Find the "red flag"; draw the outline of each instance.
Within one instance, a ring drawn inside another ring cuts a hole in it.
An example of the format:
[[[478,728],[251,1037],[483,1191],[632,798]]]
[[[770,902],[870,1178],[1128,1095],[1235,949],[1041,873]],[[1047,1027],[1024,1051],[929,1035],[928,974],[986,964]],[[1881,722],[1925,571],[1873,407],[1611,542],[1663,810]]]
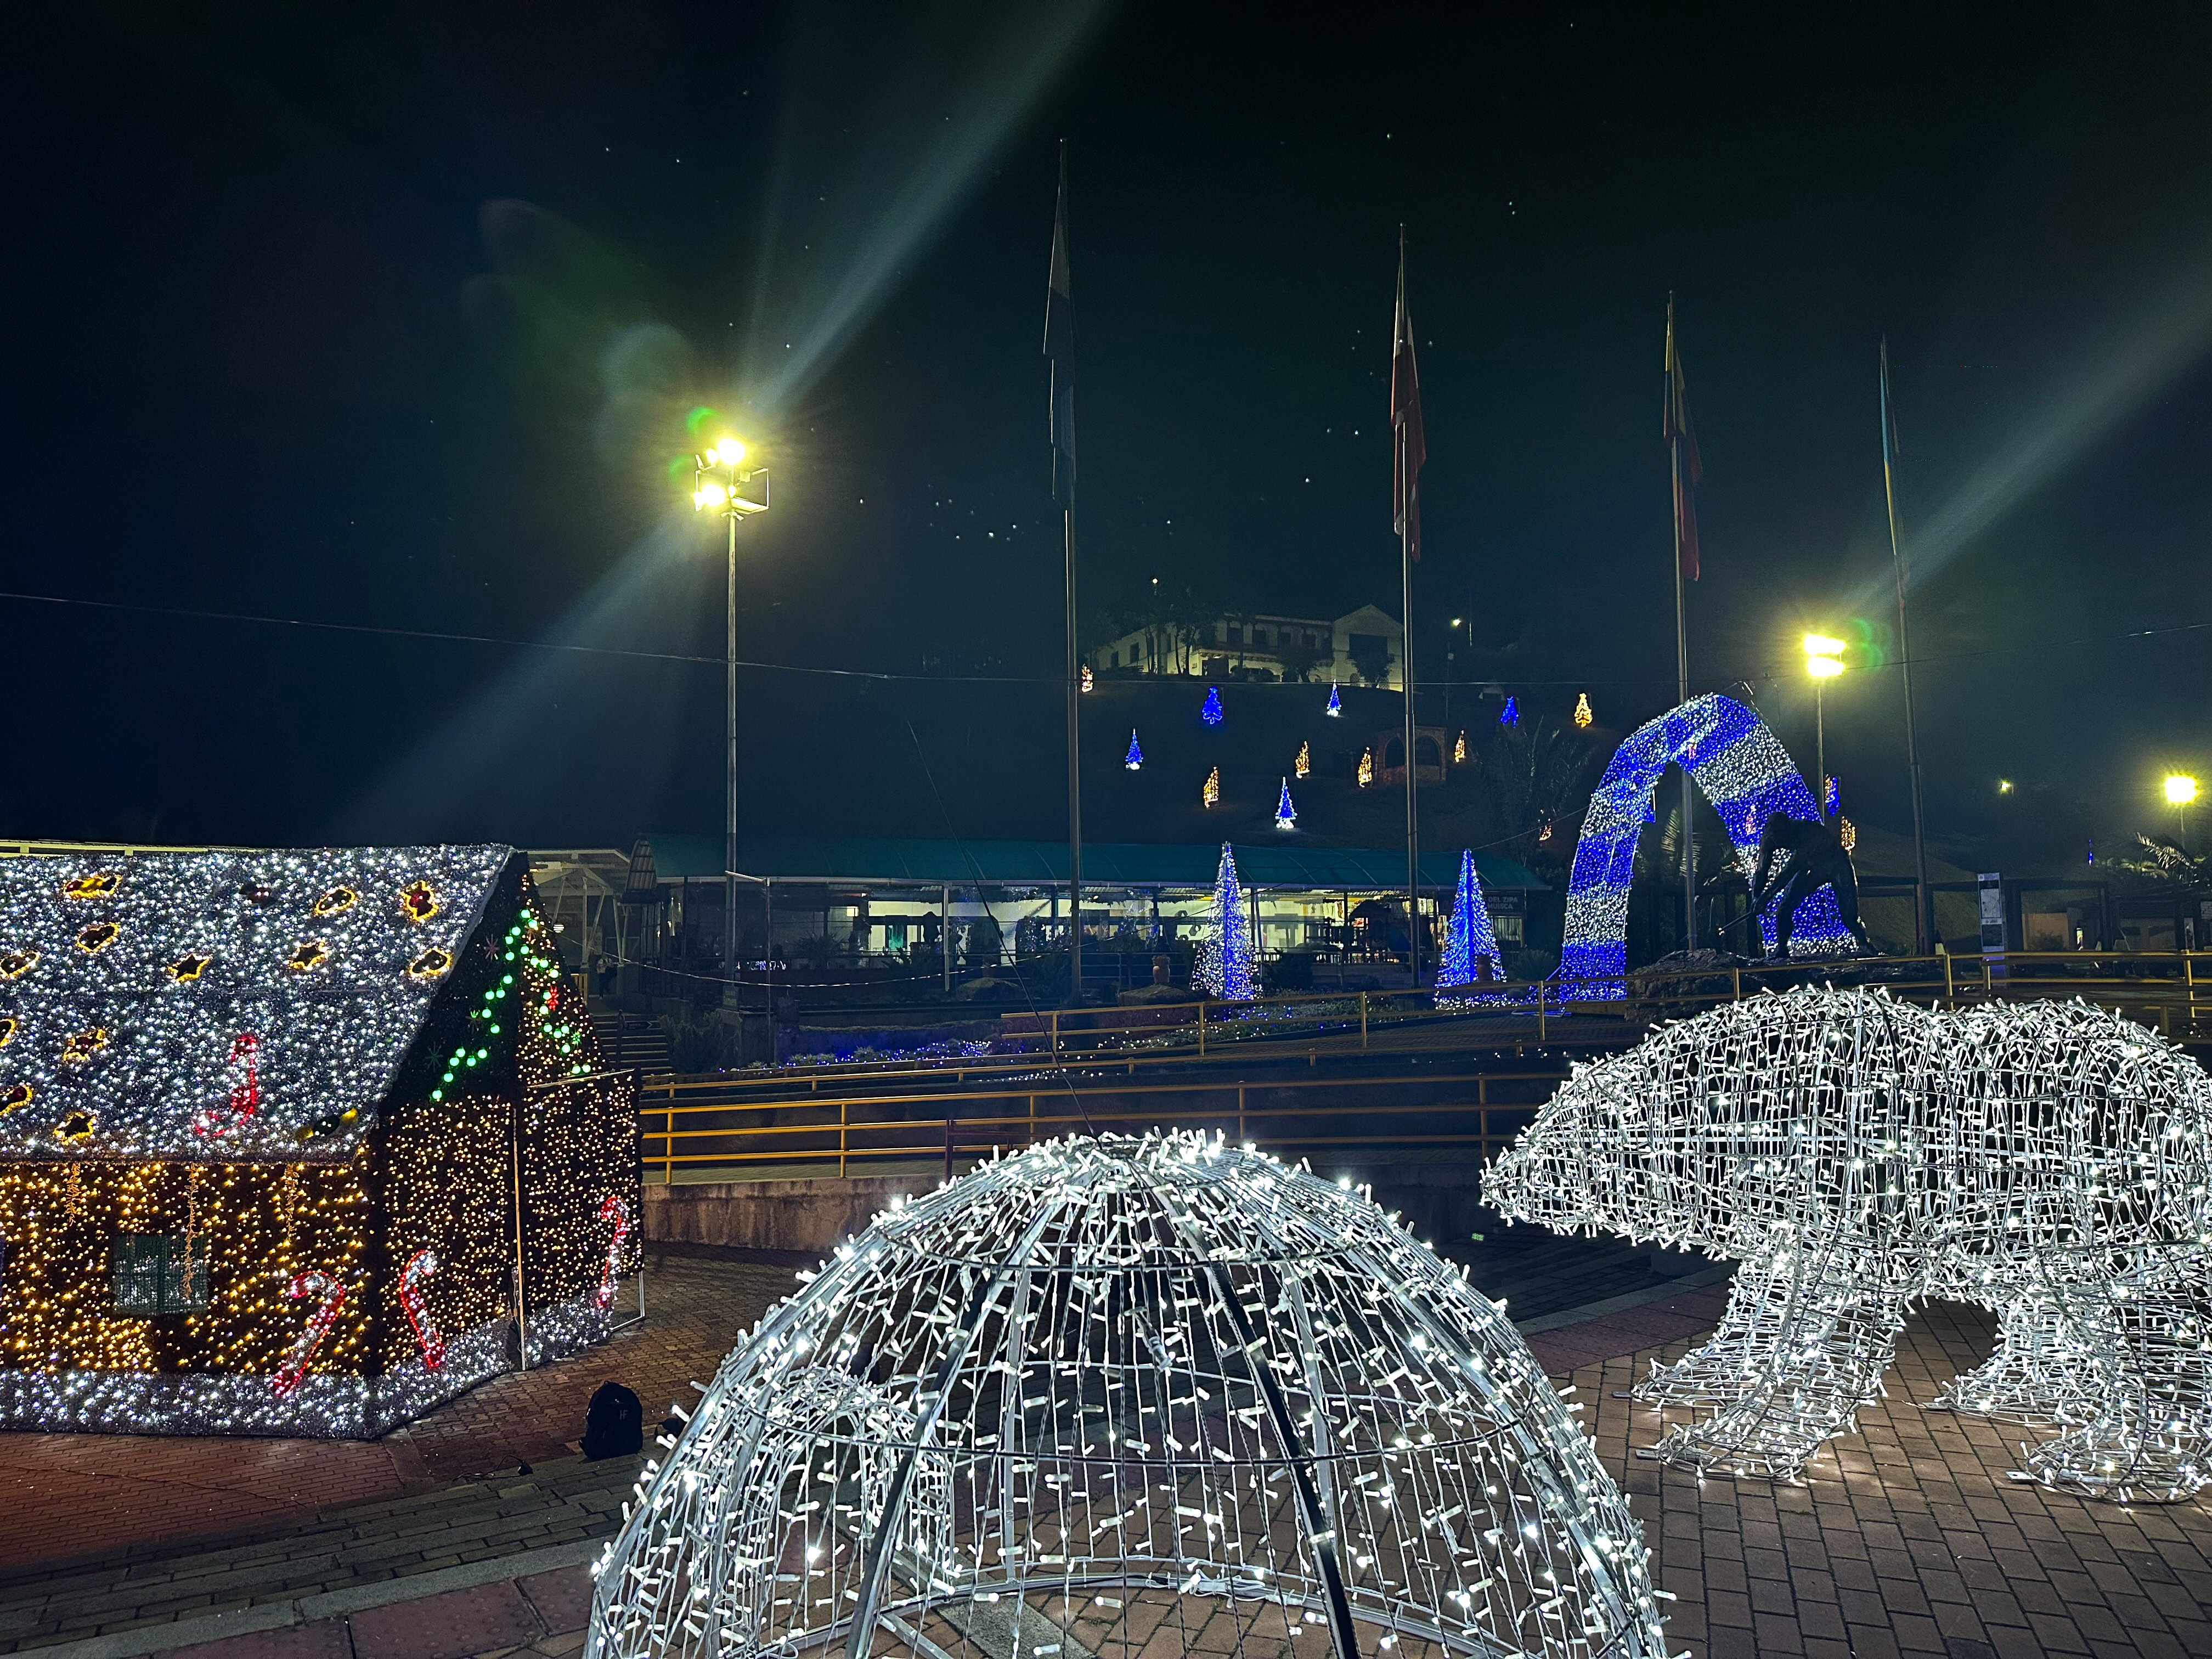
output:
[[[1673,302],[1670,295],[1665,342],[1666,394],[1662,431],[1669,451],[1672,476],[1675,532],[1680,575],[1694,582],[1701,569],[1693,489],[1701,481],[1702,469],[1694,429],[1687,408],[1682,365],[1675,343]]]
[[[1425,443],[1413,338],[1407,304],[1403,240],[1402,234],[1395,325],[1391,391],[1391,417],[1394,432],[1394,464],[1393,530],[1401,535],[1409,558],[1418,562],[1420,549],[1419,475],[1425,459]]]

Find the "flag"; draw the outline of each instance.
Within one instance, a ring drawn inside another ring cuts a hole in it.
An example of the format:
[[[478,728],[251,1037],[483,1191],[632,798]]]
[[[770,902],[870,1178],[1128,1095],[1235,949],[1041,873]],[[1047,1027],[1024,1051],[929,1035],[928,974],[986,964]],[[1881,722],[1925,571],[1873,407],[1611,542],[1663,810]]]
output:
[[[1409,558],[1418,562],[1420,549],[1419,475],[1425,461],[1425,442],[1414,345],[1407,303],[1403,236],[1401,232],[1391,382],[1391,418],[1394,433],[1393,530],[1401,535]]]
[[[1674,337],[1673,302],[1670,295],[1665,343],[1666,393],[1662,429],[1670,453],[1676,541],[1681,577],[1695,581],[1700,571],[1694,490],[1703,474],[1693,425],[1688,411],[1682,366]]]
[[[1049,270],[1043,353],[1051,362],[1048,420],[1053,453],[1053,493],[1054,501],[1064,507],[1072,506],[1076,477],[1073,404],[1074,334],[1071,295],[1067,219],[1067,185],[1066,153],[1063,146]]]

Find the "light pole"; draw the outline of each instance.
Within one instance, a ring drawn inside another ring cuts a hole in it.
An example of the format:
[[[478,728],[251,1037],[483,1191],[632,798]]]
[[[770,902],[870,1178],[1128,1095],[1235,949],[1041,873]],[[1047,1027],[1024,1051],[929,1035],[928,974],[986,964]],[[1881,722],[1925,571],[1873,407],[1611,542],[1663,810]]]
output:
[[[1825,763],[1825,722],[1824,696],[1826,681],[1841,675],[1845,670],[1841,656],[1846,647],[1844,641],[1816,634],[1807,634],[1802,641],[1808,673],[1814,680],[1816,713],[1816,777],[1814,786],[1815,817],[1824,825],[1827,821],[1827,777]]]
[[[734,437],[726,436],[696,457],[695,511],[717,513],[727,524],[726,653],[726,707],[724,1003],[736,1003],[738,942],[737,900],[738,753],[736,535],[739,518],[768,509],[768,474],[763,467],[746,465],[747,447]]]
[[[2197,780],[2187,775],[2172,774],[2164,779],[2164,792],[2166,801],[2175,807],[2178,815],[2179,842],[2185,853],[2187,849],[2187,807],[2196,799],[2198,791]]]

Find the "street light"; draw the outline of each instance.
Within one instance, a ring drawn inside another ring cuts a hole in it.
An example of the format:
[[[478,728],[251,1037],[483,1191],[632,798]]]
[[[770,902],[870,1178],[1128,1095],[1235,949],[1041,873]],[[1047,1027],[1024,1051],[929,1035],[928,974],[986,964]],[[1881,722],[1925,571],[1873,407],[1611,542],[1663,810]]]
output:
[[[2197,799],[2198,781],[2191,775],[2171,773],[2164,780],[2165,797],[2168,803],[2176,808],[2179,820],[2179,841],[2185,852],[2187,844],[2187,807]]]
[[[736,581],[736,535],[738,519],[768,509],[768,474],[759,465],[747,465],[748,447],[736,437],[726,435],[695,457],[694,510],[721,515],[727,522],[726,672],[726,731],[724,1001],[735,1002],[737,960],[738,764],[738,648]]]
[[[1816,817],[1824,825],[1827,820],[1827,775],[1825,764],[1825,724],[1824,696],[1826,681],[1841,676],[1845,669],[1841,657],[1846,647],[1844,641],[1818,634],[1806,634],[1802,641],[1806,656],[1806,669],[1814,684],[1816,711],[1816,776],[1814,790]]]

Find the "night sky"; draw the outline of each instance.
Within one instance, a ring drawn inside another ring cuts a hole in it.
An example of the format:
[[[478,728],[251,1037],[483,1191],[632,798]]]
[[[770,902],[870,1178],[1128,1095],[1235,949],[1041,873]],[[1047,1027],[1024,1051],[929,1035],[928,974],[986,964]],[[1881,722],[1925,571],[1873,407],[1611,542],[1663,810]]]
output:
[[[2212,131],[2203,101],[2212,21],[2201,8],[1859,9],[1821,27],[1761,10],[1666,7],[1631,22],[1575,9],[562,5],[327,9],[270,5],[51,7],[13,40],[8,591],[99,605],[3,600],[12,691],[0,835],[271,843],[433,838],[623,847],[640,831],[720,827],[721,544],[669,471],[691,408],[711,405],[770,458],[775,508],[740,532],[742,647],[746,673],[745,812],[760,830],[1050,837],[1062,833],[1059,523],[1050,501],[1041,331],[1059,139],[1070,146],[1085,614],[1129,609],[1156,575],[1245,607],[1322,615],[1398,600],[1386,402],[1396,234],[1406,225],[1431,453],[1415,611],[1424,678],[1444,678],[1449,616],[1474,619],[1450,675],[1504,681],[1526,707],[1564,717],[1579,690],[1621,732],[1674,701],[1667,466],[1660,440],[1662,325],[1671,290],[1705,461],[1705,575],[1689,602],[1693,690],[1750,686],[1780,735],[1810,762],[1797,635],[1863,619],[1893,665],[1849,675],[1829,698],[1830,758],[1855,817],[1909,828],[1875,402],[1878,343],[1893,359],[1931,834],[1967,867],[2066,867],[2087,836],[2172,828],[2156,784],[2175,765],[2212,777]],[[1095,834],[1187,836],[1189,823],[1112,799],[1126,727],[1091,726]],[[593,647],[551,653],[420,633]],[[797,667],[918,676],[873,683]]]

